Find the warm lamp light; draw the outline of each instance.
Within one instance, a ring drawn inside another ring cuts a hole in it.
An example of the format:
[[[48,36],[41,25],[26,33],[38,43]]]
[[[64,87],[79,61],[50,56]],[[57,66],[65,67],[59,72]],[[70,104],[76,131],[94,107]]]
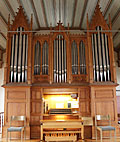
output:
[[[64,121],[67,117],[68,116],[62,115],[57,115],[55,117],[57,122],[58,121]]]

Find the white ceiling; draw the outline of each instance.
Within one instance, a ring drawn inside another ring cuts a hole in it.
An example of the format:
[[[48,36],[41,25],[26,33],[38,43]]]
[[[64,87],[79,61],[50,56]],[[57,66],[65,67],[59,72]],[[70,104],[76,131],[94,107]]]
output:
[[[69,22],[70,29],[71,28],[82,29],[86,29],[86,16],[88,12],[89,20],[91,20],[95,8],[98,1],[99,0],[0,0],[0,31],[1,29],[0,38],[0,47],[4,48],[5,49],[6,48],[7,22],[8,16],[10,13],[11,17],[11,23],[15,16],[19,6],[21,5],[23,7],[29,22],[30,22],[32,12],[33,14],[33,30],[38,30],[44,28],[44,29],[50,27],[51,24],[53,28],[54,27],[55,27],[59,21],[60,19],[61,21],[65,27],[67,27]],[[100,4],[101,10],[102,11],[105,18],[107,20],[110,13],[112,21],[112,26],[113,30],[120,30],[120,0],[100,0]],[[116,33],[115,31],[113,34],[114,43],[114,47],[118,47],[120,44],[120,32]]]

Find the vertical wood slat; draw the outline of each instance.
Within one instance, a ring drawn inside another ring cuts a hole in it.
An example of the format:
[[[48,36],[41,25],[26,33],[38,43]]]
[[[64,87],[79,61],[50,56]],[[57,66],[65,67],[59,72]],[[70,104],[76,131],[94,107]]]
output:
[[[32,61],[31,63],[32,55],[32,39],[33,37],[32,32],[28,34],[28,38],[27,43],[28,41],[28,47],[29,47],[27,51],[28,51],[27,54],[27,59],[28,59],[26,63],[27,63],[27,80],[28,84],[31,84],[32,82],[31,74],[32,72],[32,63],[31,65]],[[32,28],[31,29],[32,31]]]
[[[36,47],[37,45],[35,43],[34,53],[35,51],[34,59],[34,75],[36,75],[36,66],[35,65],[37,64],[36,61],[36,52],[37,48]]]

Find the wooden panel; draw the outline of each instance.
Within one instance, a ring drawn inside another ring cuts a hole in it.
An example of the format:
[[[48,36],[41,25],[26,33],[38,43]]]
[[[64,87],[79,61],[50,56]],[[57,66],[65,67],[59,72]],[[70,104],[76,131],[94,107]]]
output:
[[[40,116],[31,116],[31,119],[30,124],[33,125],[39,125],[40,127]]]
[[[62,86],[61,88],[57,88],[57,89],[56,88],[48,89],[47,88],[43,90],[45,94],[63,94],[64,93],[64,94],[68,94],[68,93],[77,93],[78,92],[78,89],[77,88],[63,88]],[[62,88],[62,89],[61,89]]]
[[[24,103],[8,103],[7,108],[7,113],[8,121],[10,121],[10,117],[13,115],[17,116],[18,115],[26,115],[26,104]]]
[[[41,113],[41,102],[37,102],[36,105],[36,113]]]
[[[117,111],[119,115],[120,113],[120,96],[117,96]]]
[[[95,105],[95,113],[101,115],[105,115],[110,114],[111,118],[111,120],[115,120],[115,111],[114,113],[115,108],[114,101],[103,101],[105,102],[101,101],[103,102],[96,102]]]
[[[31,108],[31,113],[41,113],[41,102],[32,102],[31,105],[32,103]]]
[[[113,98],[114,96],[114,94],[112,93],[114,93],[112,89],[110,90],[96,90],[95,93],[95,98]]]
[[[36,106],[35,102],[32,102],[31,105],[31,113],[35,113],[36,111],[36,107],[34,106]]]
[[[87,113],[85,114],[90,113],[90,105],[88,100],[88,102],[86,101],[82,101],[84,102],[79,102],[80,113]]]
[[[32,90],[31,99],[35,99],[36,97],[36,93],[37,92],[33,91]]]
[[[20,99],[25,99],[26,97],[26,92],[24,91],[8,91],[7,96],[8,99],[17,99],[15,100]]]
[[[40,126],[31,126],[30,129],[30,137],[33,138],[40,138]]]
[[[36,99],[40,99],[41,97],[41,92],[38,92],[37,90],[36,95]]]
[[[89,95],[89,90],[85,88],[86,89],[82,89],[81,88],[80,93],[79,97],[80,95],[80,99],[89,99],[90,98]]]

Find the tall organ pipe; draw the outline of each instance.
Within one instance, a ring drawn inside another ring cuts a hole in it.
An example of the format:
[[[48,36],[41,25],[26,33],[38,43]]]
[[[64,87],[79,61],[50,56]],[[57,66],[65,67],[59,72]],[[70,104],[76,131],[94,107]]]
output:
[[[26,57],[27,49],[27,35],[25,33],[25,53],[24,66],[24,83],[26,79],[26,74],[25,73],[26,69],[26,65],[27,55]]]
[[[56,62],[56,39],[54,42],[54,82],[56,82],[56,68],[57,70],[56,65],[57,65]]]
[[[107,45],[108,57],[108,62],[109,68],[108,66],[109,76],[109,81],[111,81],[111,76],[110,65],[110,61],[109,54],[109,50],[108,39],[108,35],[107,37]]]
[[[95,81],[97,81],[97,77],[96,66],[96,58],[95,45],[95,39],[94,34],[92,35],[93,39],[92,37],[93,43],[93,48],[94,58],[93,56],[94,60],[95,66],[94,64],[95,68],[95,72],[94,70],[95,74]]]
[[[67,60],[66,57],[67,59],[66,54],[66,43],[64,39],[64,58],[65,56],[64,60],[65,66],[64,65],[65,75],[65,81],[63,82],[66,82],[67,78],[67,67],[66,62],[67,64]]]
[[[96,38],[97,46],[97,51],[98,63],[98,75],[99,81],[101,81],[100,72],[100,62],[99,51],[99,47],[98,38],[98,34],[96,34]]]
[[[102,42],[102,35],[100,31],[100,41],[101,53],[101,57],[100,57],[102,60],[102,80],[105,81],[104,70],[103,55],[103,51]],[[99,29],[101,32],[101,27]]]
[[[15,57],[15,51],[16,39],[16,34],[14,34],[14,42],[13,55],[13,71],[12,78],[12,82],[14,82],[14,69]]]
[[[106,36],[107,35],[103,34],[104,38],[104,44],[105,56],[106,68],[106,81],[108,81],[108,71],[107,58],[107,52],[106,47],[107,49],[106,44]]]
[[[17,50],[17,58],[16,71],[16,82],[18,82],[18,68],[19,56],[19,44],[20,38],[20,34],[19,30],[20,32],[20,27],[18,27],[18,37]]]
[[[38,48],[39,46],[38,51],[38,59],[37,57],[38,63],[38,68],[37,66],[38,70],[37,74],[41,75],[40,74],[40,59],[41,55],[40,57],[41,53],[40,43],[38,41]]]
[[[23,41],[24,35],[22,34],[21,47],[21,61],[20,74],[20,82],[22,82],[22,66],[23,54]],[[24,30],[22,27],[22,32]]]
[[[59,43],[59,82],[61,82],[61,38],[59,34],[59,41],[58,39]]]
[[[59,76],[58,78],[59,69],[59,59],[58,61],[59,57],[59,53],[58,55],[59,51],[59,38],[57,41],[57,73],[56,71],[57,77],[57,83],[58,81]]]
[[[13,36],[11,39],[11,52],[10,65],[10,78],[9,79],[11,83],[11,75],[13,72],[13,70],[12,59],[13,57],[13,53],[12,49],[13,51],[12,46],[13,42],[12,44],[13,40]]]

